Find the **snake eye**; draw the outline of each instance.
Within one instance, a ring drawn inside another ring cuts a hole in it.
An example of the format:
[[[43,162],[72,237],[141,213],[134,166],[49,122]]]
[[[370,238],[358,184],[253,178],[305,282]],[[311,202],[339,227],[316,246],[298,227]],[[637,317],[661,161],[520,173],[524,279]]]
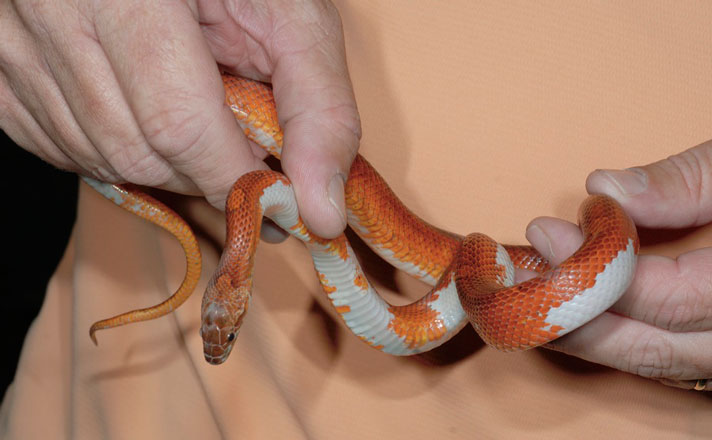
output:
[[[232,332],[227,335],[227,339],[230,343],[231,342],[235,339],[235,333],[232,333]]]

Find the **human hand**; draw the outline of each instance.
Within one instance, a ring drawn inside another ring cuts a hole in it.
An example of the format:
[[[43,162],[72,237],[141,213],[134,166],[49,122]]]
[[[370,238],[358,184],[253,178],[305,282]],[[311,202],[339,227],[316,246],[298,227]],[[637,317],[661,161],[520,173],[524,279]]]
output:
[[[317,234],[331,238],[345,228],[343,184],[359,144],[360,124],[345,59],[342,28],[338,12],[328,0],[190,0],[175,2],[60,0],[0,1],[0,123],[0,127],[21,146],[58,167],[109,182],[130,182],[184,193],[203,194],[212,205],[224,210],[224,201],[233,182],[244,172],[266,167],[262,160],[266,154],[247,141],[224,102],[224,92],[216,61],[228,72],[272,83],[281,123],[285,133],[282,163],[285,173],[291,178],[305,223]]]
[[[629,290],[610,310],[579,329],[549,344],[549,348],[685,389],[697,387],[712,390],[712,383],[705,386],[705,379],[712,378],[712,248],[708,247],[687,252],[674,259],[656,255],[643,255],[639,257],[636,275]],[[712,222],[712,140],[667,159],[645,166],[624,171],[599,170],[592,173],[586,183],[588,192],[608,194],[620,202],[638,226],[653,228],[684,228],[704,225]],[[556,265],[575,251],[583,240],[577,225],[551,218],[540,218],[533,221],[527,229],[527,237],[542,254]]]

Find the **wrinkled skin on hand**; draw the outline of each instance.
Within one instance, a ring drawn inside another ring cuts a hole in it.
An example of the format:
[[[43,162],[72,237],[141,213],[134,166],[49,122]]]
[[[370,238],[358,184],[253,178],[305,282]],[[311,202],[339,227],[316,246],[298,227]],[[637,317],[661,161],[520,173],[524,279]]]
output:
[[[674,259],[658,255],[640,255],[634,282],[626,293],[610,310],[574,332],[551,343],[549,347],[575,356],[645,377],[657,379],[668,385],[690,389],[705,383],[696,380],[712,378],[712,258],[712,247],[688,251]],[[586,182],[589,193],[604,193],[616,198],[639,226],[650,228],[685,228],[705,225],[712,222],[712,140],[659,162],[626,170],[599,170],[591,174]],[[555,265],[577,249],[582,239],[579,229],[574,224],[551,218],[539,218],[530,224],[526,237]]]
[[[128,182],[203,196],[221,210],[230,185],[243,173],[264,167],[264,153],[245,139],[224,102],[224,92],[218,69],[272,83],[285,137],[283,168],[293,182],[304,219],[314,231],[329,238],[337,235],[345,228],[343,182],[358,147],[360,123],[346,65],[340,16],[329,0],[194,0],[176,1],[36,0],[24,1],[0,0],[0,127],[21,146],[58,167],[110,182]]]

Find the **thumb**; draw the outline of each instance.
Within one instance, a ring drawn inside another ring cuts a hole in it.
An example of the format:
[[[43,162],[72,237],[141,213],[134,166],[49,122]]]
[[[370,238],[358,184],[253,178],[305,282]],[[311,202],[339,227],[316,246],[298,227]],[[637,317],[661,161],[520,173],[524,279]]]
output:
[[[681,153],[648,165],[621,170],[596,170],[588,176],[586,187],[588,192],[606,194],[616,199],[639,226],[662,228],[681,228],[702,225],[712,222],[712,140]]]
[[[342,28],[338,11],[332,6],[316,9],[291,27],[285,28],[281,38],[290,43],[276,46],[273,55],[276,61],[272,79],[274,95],[281,124],[284,130],[284,148],[282,154],[282,167],[293,184],[301,215],[309,229],[321,237],[332,238],[341,233],[346,225],[344,186],[359,144],[360,134],[360,122],[353,90],[347,68]],[[298,12],[302,14],[306,5],[300,5]]]

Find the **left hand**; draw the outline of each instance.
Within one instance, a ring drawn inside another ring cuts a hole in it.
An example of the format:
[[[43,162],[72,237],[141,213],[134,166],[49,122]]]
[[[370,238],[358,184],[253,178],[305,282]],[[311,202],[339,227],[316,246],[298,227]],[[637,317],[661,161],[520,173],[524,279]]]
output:
[[[579,329],[549,344],[549,348],[644,377],[656,379],[666,384],[687,389],[704,387],[706,379],[712,378],[712,246],[687,252],[675,258],[653,255],[640,255],[634,281],[624,296],[608,311]],[[712,222],[712,140],[672,157],[646,166],[621,171],[597,170],[590,175],[586,185],[589,193],[604,193],[618,200],[638,226],[653,228],[684,228],[704,225]],[[527,239],[555,265],[571,255],[584,240],[577,225],[553,218],[537,218],[528,226]],[[712,391],[711,379],[704,389]]]
[[[226,104],[218,64],[226,71],[250,78],[271,82],[284,134],[283,169],[293,184],[302,217],[312,232],[329,239],[338,236],[346,226],[344,183],[359,145],[360,123],[346,62],[343,31],[338,10],[329,0],[183,0],[174,1],[46,0],[23,1],[0,0],[0,128],[23,148],[58,167],[114,184],[126,182],[188,194],[201,195],[221,210],[231,186],[241,174],[268,167],[262,161],[266,153],[248,142]]]

